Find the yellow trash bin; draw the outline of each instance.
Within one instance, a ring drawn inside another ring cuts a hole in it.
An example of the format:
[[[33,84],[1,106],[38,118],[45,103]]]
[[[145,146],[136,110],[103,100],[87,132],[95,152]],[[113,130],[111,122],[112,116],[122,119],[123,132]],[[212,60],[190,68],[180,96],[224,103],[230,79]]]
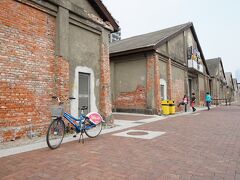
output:
[[[169,100],[169,114],[175,114],[175,104],[173,100]]]
[[[171,114],[170,113],[169,108],[169,101],[168,100],[164,100],[161,102],[162,108],[162,114],[167,115]]]

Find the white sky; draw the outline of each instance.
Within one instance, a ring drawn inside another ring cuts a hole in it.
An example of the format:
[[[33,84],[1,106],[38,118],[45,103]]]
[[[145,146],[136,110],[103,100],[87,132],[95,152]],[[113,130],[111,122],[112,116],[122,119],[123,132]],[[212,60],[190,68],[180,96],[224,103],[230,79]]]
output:
[[[240,0],[203,0],[199,1],[195,0],[102,0],[115,19],[118,20],[121,28],[122,38],[124,38],[159,30],[188,22],[193,22],[196,31],[205,57],[207,59],[218,57],[222,57],[225,72],[232,72],[234,77],[238,68],[240,72]],[[240,76],[238,81],[240,83]]]

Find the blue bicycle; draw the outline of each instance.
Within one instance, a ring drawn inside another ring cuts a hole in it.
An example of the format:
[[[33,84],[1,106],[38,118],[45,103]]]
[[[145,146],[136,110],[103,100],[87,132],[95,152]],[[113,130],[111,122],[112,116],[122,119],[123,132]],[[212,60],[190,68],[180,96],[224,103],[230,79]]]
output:
[[[84,144],[83,134],[85,133],[88,137],[92,138],[97,137],[100,133],[102,129],[103,117],[102,119],[101,115],[96,112],[93,112],[86,115],[84,114],[84,110],[88,109],[88,107],[86,106],[82,106],[81,109],[81,113],[79,118],[75,118],[70,114],[66,112],[64,112],[64,107],[63,109],[64,102],[60,101],[59,97],[55,96],[51,97],[58,100],[59,105],[55,109],[58,113],[53,114],[53,120],[50,125],[47,131],[47,135],[46,138],[47,144],[50,149],[54,149],[58,148],[61,144],[65,133],[65,124],[63,118],[65,118],[68,122],[72,124],[76,133],[81,133],[80,135],[79,141],[80,143],[81,139]],[[74,98],[70,98],[67,100],[72,100],[76,98]]]

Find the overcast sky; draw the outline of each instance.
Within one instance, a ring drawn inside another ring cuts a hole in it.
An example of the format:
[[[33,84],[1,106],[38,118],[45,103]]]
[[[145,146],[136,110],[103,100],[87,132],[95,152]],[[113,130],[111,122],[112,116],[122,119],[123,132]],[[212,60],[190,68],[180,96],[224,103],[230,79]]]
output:
[[[222,57],[225,72],[232,72],[234,77],[238,68],[240,73],[240,0],[203,0],[199,1],[195,0],[102,0],[115,19],[118,20],[121,28],[122,38],[124,38],[159,30],[169,27],[188,22],[193,22],[196,31],[205,57],[207,59],[218,57]],[[239,78],[238,82],[240,82],[240,76]]]

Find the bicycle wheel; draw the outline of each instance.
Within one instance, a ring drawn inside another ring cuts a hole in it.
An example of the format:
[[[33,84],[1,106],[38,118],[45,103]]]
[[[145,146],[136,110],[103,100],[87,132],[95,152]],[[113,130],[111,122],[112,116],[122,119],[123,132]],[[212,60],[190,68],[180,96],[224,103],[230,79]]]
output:
[[[89,129],[87,125],[86,128],[84,130],[85,133],[88,137],[93,138],[99,135],[102,130],[102,122],[101,122],[95,126],[93,126],[90,128]]]
[[[52,121],[48,129],[46,139],[48,146],[51,149],[55,149],[59,147],[62,142],[64,135],[65,125],[63,120],[61,119],[56,119]]]

